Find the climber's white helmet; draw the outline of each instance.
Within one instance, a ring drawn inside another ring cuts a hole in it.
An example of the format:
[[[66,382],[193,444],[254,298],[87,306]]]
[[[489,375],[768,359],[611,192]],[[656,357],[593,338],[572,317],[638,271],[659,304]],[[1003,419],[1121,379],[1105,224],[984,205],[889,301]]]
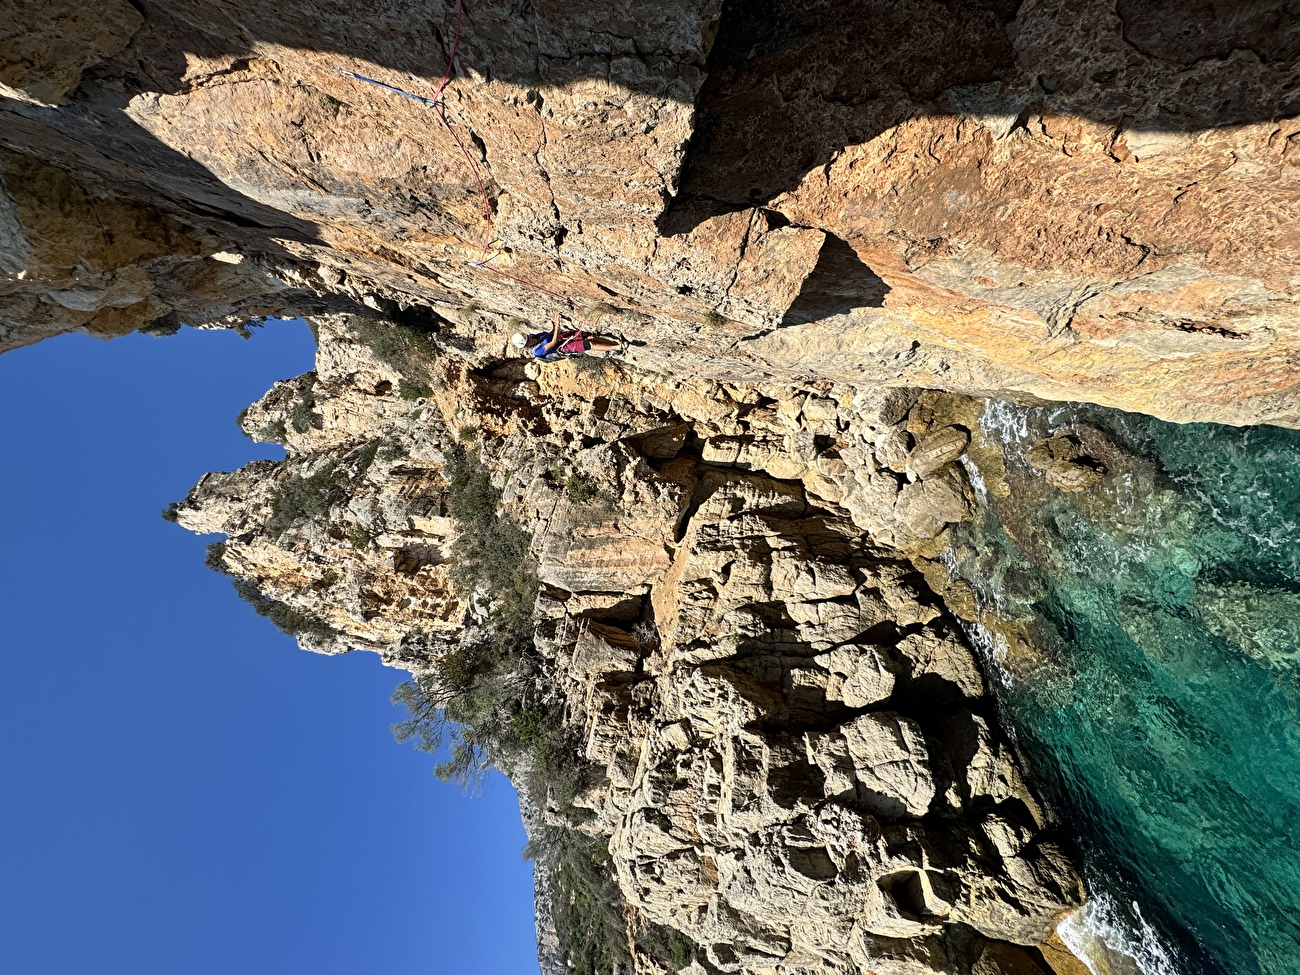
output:
[[[527,337],[524,333],[516,332],[511,337],[511,345],[515,348],[521,350],[525,349],[527,345]]]

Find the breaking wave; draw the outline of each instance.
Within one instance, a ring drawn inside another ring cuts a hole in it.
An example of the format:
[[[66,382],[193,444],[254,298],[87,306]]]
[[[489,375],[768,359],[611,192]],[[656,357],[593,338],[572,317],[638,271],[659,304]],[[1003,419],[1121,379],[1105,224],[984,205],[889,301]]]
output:
[[[1000,704],[1028,763],[1078,839],[1091,899],[1084,910],[1062,924],[1061,937],[1100,975],[1294,975],[1300,968],[1300,663],[1300,434],[1288,430],[1171,424],[1093,406],[1026,408],[990,400],[982,418],[982,436],[1003,449],[1005,472],[971,468],[981,515],[956,536],[947,567],[973,585],[984,606],[1030,635],[1034,656],[979,625],[967,631],[1000,680]],[[1025,450],[1043,438],[1066,435],[1107,469],[1100,485],[1076,495],[1055,491],[1025,461]],[[1004,475],[1010,493],[989,488]]]
[[[1172,951],[1142,914],[1137,901],[1122,904],[1105,891],[1090,892],[1088,901],[1082,909],[1069,916],[1058,925],[1057,932],[1070,951],[1083,961],[1093,975],[1116,975],[1131,967],[1143,975],[1183,975]]]

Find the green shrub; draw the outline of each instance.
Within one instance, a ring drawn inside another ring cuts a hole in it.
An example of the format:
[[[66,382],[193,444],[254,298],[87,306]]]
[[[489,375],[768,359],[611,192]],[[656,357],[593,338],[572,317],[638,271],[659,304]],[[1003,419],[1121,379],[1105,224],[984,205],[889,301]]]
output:
[[[614,500],[608,492],[599,489],[593,477],[585,472],[574,469],[566,470],[560,465],[550,471],[551,478],[563,488],[568,499],[576,505],[598,504],[603,508],[611,508]]]
[[[227,547],[225,543],[219,541],[208,544],[205,554],[205,566],[210,569],[222,573],[229,573],[229,569],[226,565],[224,559]]]
[[[257,615],[267,618],[282,632],[290,636],[305,634],[323,640],[338,636],[337,632],[321,620],[293,608],[283,602],[264,595],[255,581],[240,578],[234,580],[233,585],[237,593],[252,606]]]
[[[677,972],[688,966],[695,957],[697,946],[694,941],[676,929],[647,922],[636,938],[639,947],[643,949],[671,971]]]
[[[320,429],[321,417],[314,411],[315,403],[314,397],[309,396],[302,399],[295,401],[287,415],[288,425],[298,433],[303,434],[314,428]]]
[[[553,718],[543,706],[524,707],[511,717],[510,728],[511,737],[521,748],[528,749],[539,746],[551,731],[550,723]]]
[[[588,503],[595,499],[597,493],[595,485],[591,478],[583,472],[573,471],[566,479],[564,483],[566,494],[573,503],[581,505]]]
[[[367,443],[358,450],[352,460],[356,467],[356,477],[359,478],[365,475],[373,464],[383,444],[382,440],[377,439]]]
[[[316,519],[326,514],[331,506],[347,499],[351,483],[363,477],[373,464],[383,446],[383,440],[377,439],[365,444],[340,459],[330,459],[307,477],[291,476],[283,482],[273,497],[271,514],[266,523],[266,530],[274,538],[279,538],[298,521]]]
[[[538,589],[535,566],[529,555],[530,537],[517,525],[497,512],[501,494],[478,459],[457,445],[448,450],[443,470],[447,481],[447,511],[457,524],[456,558],[450,574],[462,593],[484,593],[489,607],[485,638],[477,643],[468,642],[453,651],[444,653],[436,664],[442,697],[439,706],[459,712],[468,724],[490,717],[499,704],[482,697],[486,683],[524,683],[535,674],[532,612]],[[509,702],[516,711],[529,705],[516,690],[510,692],[521,700]],[[509,725],[513,710],[502,725]]]
[[[263,442],[269,442],[283,444],[287,443],[287,428],[284,420],[281,419],[262,427],[258,432],[257,439]]]
[[[551,912],[568,970],[576,975],[613,975],[630,969],[622,895],[615,882],[605,841],[576,830],[549,826],[544,828],[542,842],[533,849],[551,870]]]
[[[348,320],[348,329],[359,342],[368,346],[377,360],[387,365],[416,386],[429,387],[432,381],[427,363],[438,358],[442,354],[431,330],[418,325],[352,315]]]
[[[529,556],[530,539],[527,533],[497,511],[501,496],[478,459],[458,445],[448,450],[444,472],[448,482],[447,510],[458,526],[456,557],[451,576],[463,593],[483,593],[487,603],[487,619],[481,636],[441,655],[434,663],[435,673],[423,681],[411,681],[399,688],[395,698],[423,719],[393,726],[399,741],[415,740],[418,748],[435,752],[446,743],[452,756],[434,769],[441,778],[472,785],[487,766],[489,757],[503,768],[513,768],[524,753],[549,765],[546,752],[572,747],[561,739],[562,718],[542,700],[545,687],[535,650],[532,613],[538,590],[535,566]]]
[[[514,774],[515,783],[544,808],[567,810],[569,822],[577,826],[587,816],[572,803],[583,786],[580,746],[565,727],[562,706],[548,690],[553,682],[534,646],[533,610],[539,585],[529,556],[530,536],[497,512],[501,495],[476,457],[458,444],[448,451],[445,466],[448,511],[459,527],[453,578],[464,593],[487,593],[488,619],[484,634],[442,653],[433,662],[433,671],[397,687],[392,700],[407,707],[408,718],[392,727],[396,737],[428,752],[450,754],[434,770],[443,779],[471,785],[491,762]],[[553,822],[531,843],[529,855],[546,864],[550,872],[551,910],[565,955],[567,970],[577,975],[611,975],[629,970],[623,900],[615,882],[604,839]],[[580,476],[571,476],[579,493],[592,487]]]
[[[496,513],[501,498],[483,465],[459,444],[447,451],[444,472],[448,482],[447,501],[448,512],[458,524],[457,556],[452,576],[466,594],[484,588],[490,599],[492,628],[496,640],[512,652],[532,647],[532,611],[537,595],[536,570],[529,553],[531,539],[517,524]]]
[[[266,524],[267,531],[276,539],[281,536],[299,520],[316,518],[328,511],[329,507],[343,498],[345,494],[343,479],[335,462],[330,460],[314,473],[305,478],[294,476],[286,480],[272,500],[272,513]]]
[[[432,387],[424,383],[412,382],[402,375],[399,379],[399,395],[403,400],[413,401],[431,396],[433,392]]]
[[[363,526],[359,524],[354,524],[349,534],[349,541],[352,547],[359,552],[369,548],[373,540],[372,534]]]
[[[180,507],[178,502],[172,502],[165,507],[160,513],[163,520],[174,523],[178,522],[179,512]]]
[[[384,462],[392,462],[404,458],[408,455],[408,451],[402,444],[394,442],[385,442],[380,447],[377,453],[378,459]]]

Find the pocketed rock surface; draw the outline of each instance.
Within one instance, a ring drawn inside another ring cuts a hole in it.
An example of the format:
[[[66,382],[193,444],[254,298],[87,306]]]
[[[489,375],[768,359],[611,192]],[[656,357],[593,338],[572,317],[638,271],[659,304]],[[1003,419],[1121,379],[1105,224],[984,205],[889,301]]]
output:
[[[223,568],[330,629],[300,640],[316,651],[375,650],[393,665],[421,672],[477,622],[469,594],[457,593],[446,571],[456,556],[456,525],[447,515],[443,465],[451,438],[472,443],[504,493],[503,511],[530,531],[542,589],[536,604],[537,640],[580,746],[589,831],[607,843],[633,939],[646,922],[675,929],[700,947],[690,972],[1050,972],[1040,946],[1082,897],[1078,876],[1000,729],[979,664],[955,620],[910,559],[962,512],[913,502],[907,488],[937,482],[970,492],[954,456],[962,431],[938,427],[915,390],[856,396],[828,384],[815,391],[677,379],[604,364],[552,365],[533,383],[511,360],[473,369],[453,352],[429,362],[437,391],[426,401],[400,398],[401,378],[356,340],[356,316],[318,318],[317,372],[278,384],[241,419],[249,432],[283,430],[289,457],[205,477],[177,510],[183,527],[228,535]],[[267,526],[285,484],[333,464],[343,489],[317,517],[300,517],[280,532]],[[591,500],[576,502],[563,485],[575,473],[592,486]],[[638,971],[661,971],[652,956],[633,951]],[[552,815],[540,795],[533,824]]]

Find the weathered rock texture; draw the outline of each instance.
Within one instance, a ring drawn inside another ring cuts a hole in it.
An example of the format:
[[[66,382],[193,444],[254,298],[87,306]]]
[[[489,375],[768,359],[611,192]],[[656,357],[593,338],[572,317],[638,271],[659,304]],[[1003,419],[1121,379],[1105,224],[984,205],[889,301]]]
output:
[[[284,438],[289,458],[205,477],[175,512],[184,527],[227,535],[222,567],[318,625],[299,638],[312,650],[373,649],[394,665],[424,672],[474,624],[477,611],[447,576],[457,554],[457,524],[447,516],[444,464],[450,439],[472,440],[503,489],[504,510],[531,531],[540,582],[537,646],[548,661],[588,783],[575,802],[592,813],[583,829],[608,844],[633,939],[645,924],[674,929],[698,946],[691,972],[1049,972],[1040,946],[1081,896],[1078,877],[997,724],[981,671],[955,620],[903,552],[923,553],[966,508],[970,488],[957,461],[970,438],[962,429],[939,426],[921,396],[905,389],[868,396],[826,383],[815,391],[673,378],[609,367],[555,366],[533,383],[510,361],[475,370],[454,352],[428,362],[436,391],[429,400],[402,399],[403,377],[373,357],[358,337],[383,324],[344,315],[320,320],[317,372],[278,385],[240,421],[253,434]],[[334,487],[321,508],[286,520],[278,515],[293,487],[326,470]],[[633,951],[638,971],[663,971],[653,956]],[[580,500],[565,485],[577,475],[588,488]],[[546,820],[547,797],[533,796]]]
[[[976,499],[962,455],[981,450],[960,395],[1092,401],[1174,419],[1300,425],[1299,36],[1291,3],[1151,0],[875,0],[849,5],[822,0],[392,0],[388,3],[116,0],[87,9],[59,0],[0,0],[0,352],[74,329],[105,336],[282,313],[325,313],[317,373],[281,384],[243,418],[249,432],[287,442],[290,460],[207,477],[176,513],[186,526],[229,536],[219,561],[321,651],[366,647],[418,672],[480,617],[452,580],[457,528],[447,516],[444,470],[448,432],[468,429],[505,492],[506,508],[532,532],[542,585],[539,639],[582,740],[593,826],[608,842],[632,922],[672,927],[700,946],[691,971],[1036,972],[1053,918],[1079,901],[1077,881],[994,722],[978,670],[947,609],[977,619],[972,593],[935,561]],[[535,383],[502,358],[507,333],[558,313],[641,339],[631,372],[549,369]],[[383,322],[362,307],[437,337],[436,396],[366,351]],[[1040,449],[1045,480],[1085,496],[1098,464],[1065,440]],[[579,471],[604,501],[580,505],[561,482]],[[416,100],[355,79],[357,74],[402,88]]]
[[[432,97],[448,64],[459,17],[450,0],[405,0],[363,5],[311,0],[285,5],[223,0],[100,4],[93,17],[57,0],[4,0],[0,13],[0,124],[5,348],[75,327],[108,335],[166,317],[205,321],[268,305],[289,311],[326,292],[386,308],[433,307],[460,333],[499,348],[512,316],[535,321],[600,302],[622,312],[620,326],[652,340],[639,362],[722,379],[910,385],[1025,398],[1089,400],[1177,419],[1296,424],[1300,240],[1297,236],[1298,36],[1286,1],[996,0],[833,3],[828,0],[704,0],[538,3],[466,2],[444,113],[339,74],[348,70]],[[58,180],[74,180],[83,214],[60,211],[46,191]],[[214,270],[214,252],[247,258]]]

